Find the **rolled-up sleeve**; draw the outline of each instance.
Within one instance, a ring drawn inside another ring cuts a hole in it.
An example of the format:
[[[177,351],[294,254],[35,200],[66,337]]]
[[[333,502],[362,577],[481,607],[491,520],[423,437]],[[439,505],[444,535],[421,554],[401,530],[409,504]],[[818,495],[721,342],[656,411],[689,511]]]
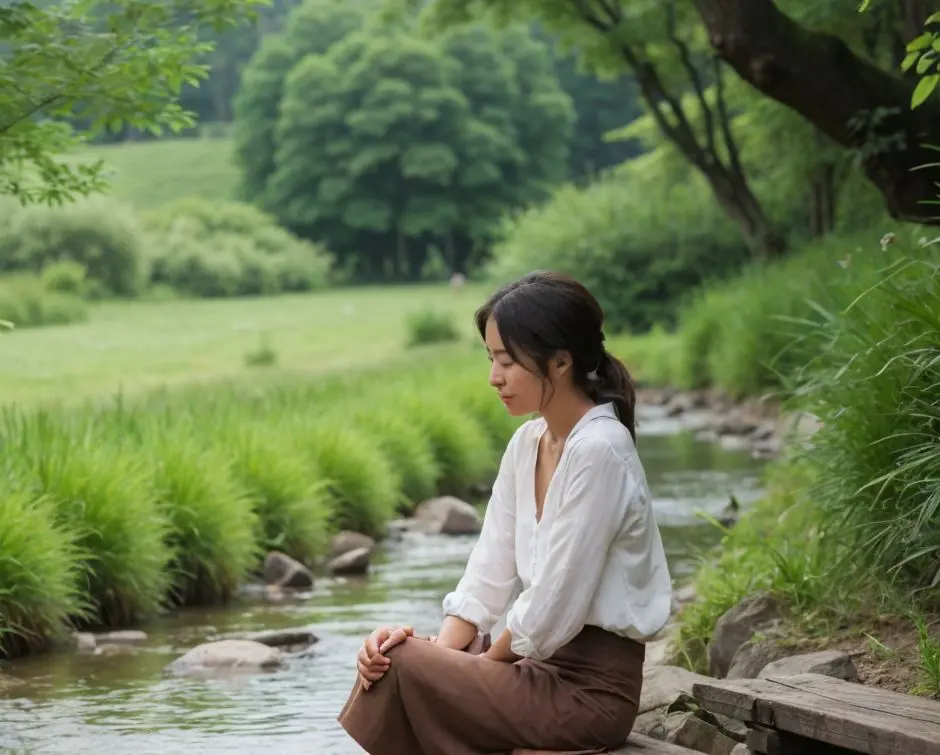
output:
[[[512,636],[511,649],[517,655],[538,660],[549,658],[581,631],[606,564],[608,551],[620,531],[636,483],[626,462],[603,440],[584,439],[574,446],[566,462],[562,485],[544,553],[530,586],[519,596],[507,618],[507,626]]]
[[[518,430],[504,453],[485,515],[479,538],[472,551],[464,574],[454,591],[448,594],[443,601],[444,614],[458,617],[475,625],[480,632],[489,632],[503,614],[514,592],[517,579],[515,555],[515,519],[516,515],[514,454]]]

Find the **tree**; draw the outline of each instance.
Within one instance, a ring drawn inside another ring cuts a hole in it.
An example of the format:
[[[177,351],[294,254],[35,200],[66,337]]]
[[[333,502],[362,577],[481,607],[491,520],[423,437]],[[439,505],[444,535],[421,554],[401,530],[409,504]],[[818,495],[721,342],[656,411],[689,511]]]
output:
[[[438,40],[423,40],[404,30],[387,29],[382,35],[363,30],[332,46],[324,55],[306,55],[288,75],[278,113],[274,170],[262,192],[267,207],[298,233],[326,240],[351,271],[360,278],[417,278],[432,244],[443,249],[451,270],[465,270],[475,250],[488,241],[505,211],[539,199],[551,185],[564,178],[573,114],[571,102],[558,85],[547,49],[518,29],[496,36],[471,28],[454,31]]]
[[[922,166],[935,162],[936,154],[928,145],[940,143],[940,101],[933,99],[912,110],[909,106],[918,87],[926,88],[913,79],[888,72],[852,51],[840,37],[805,27],[783,12],[773,0],[693,0],[714,49],[741,77],[759,91],[799,113],[833,141],[858,153],[868,179],[881,191],[888,211],[897,218],[939,224],[940,218],[928,203],[936,194],[937,170],[920,170]],[[908,38],[927,9],[936,5],[922,0],[901,0],[906,12],[902,32]]]
[[[0,10],[0,43],[5,48],[0,60],[0,194],[14,195],[24,202],[60,202],[96,191],[104,186],[103,163],[72,163],[61,156],[83,141],[69,123],[76,119],[88,124],[89,137],[108,129],[119,130],[126,124],[156,133],[180,130],[192,124],[192,114],[180,107],[178,99],[182,87],[205,78],[207,67],[195,61],[212,50],[212,44],[199,41],[200,31],[210,25],[220,29],[250,19],[265,0],[77,0],[68,2],[34,2],[14,0]]]
[[[326,53],[334,45],[367,23],[367,12],[373,4],[365,0],[351,0],[341,3],[330,0],[308,0],[289,13],[283,33],[266,37],[244,71],[239,90],[234,102],[236,157],[242,169],[241,195],[250,200],[261,200],[268,178],[274,173],[275,133],[279,105],[283,96],[285,82],[290,71],[307,55]]]

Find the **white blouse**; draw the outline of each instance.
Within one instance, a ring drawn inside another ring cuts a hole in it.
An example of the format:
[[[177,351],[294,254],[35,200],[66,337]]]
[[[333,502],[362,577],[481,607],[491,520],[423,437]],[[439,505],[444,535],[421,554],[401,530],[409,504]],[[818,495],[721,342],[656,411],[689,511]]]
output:
[[[487,633],[500,620],[520,581],[522,590],[505,619],[512,638],[511,649],[518,656],[546,660],[589,624],[641,642],[663,629],[670,615],[672,599],[671,580],[645,474],[631,436],[618,419],[611,403],[592,408],[572,429],[546,493],[541,521],[536,521],[535,468],[540,438],[548,426],[543,418],[528,421],[515,432],[504,453],[478,541],[471,554],[465,572],[455,590],[443,599],[444,614],[460,617]]]

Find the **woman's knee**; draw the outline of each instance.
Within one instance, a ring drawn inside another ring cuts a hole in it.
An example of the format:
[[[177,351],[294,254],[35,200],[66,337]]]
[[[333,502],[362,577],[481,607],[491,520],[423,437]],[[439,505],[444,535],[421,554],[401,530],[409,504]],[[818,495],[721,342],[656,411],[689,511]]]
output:
[[[424,664],[426,653],[432,648],[428,641],[408,637],[405,641],[390,649],[386,654],[390,662],[389,668],[385,675],[393,674],[398,677],[409,677]]]

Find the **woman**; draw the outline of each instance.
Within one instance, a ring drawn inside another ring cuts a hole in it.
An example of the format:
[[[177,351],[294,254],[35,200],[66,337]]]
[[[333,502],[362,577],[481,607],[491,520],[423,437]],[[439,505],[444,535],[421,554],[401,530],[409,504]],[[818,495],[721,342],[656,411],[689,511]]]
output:
[[[557,273],[533,273],[495,293],[475,316],[491,362],[490,382],[512,416],[541,414],[518,428],[505,451],[479,536],[459,585],[444,599],[444,620],[437,638],[418,639],[409,627],[377,629],[366,641],[357,658],[360,677],[338,719],[343,727],[371,755],[489,755],[521,749],[593,753],[621,746],[633,726],[640,694],[645,642],[665,625],[671,608],[671,582],[645,476],[635,448],[634,388],[625,367],[604,349],[602,307],[581,284]],[[481,642],[508,608],[505,631],[491,644]],[[509,608],[517,583],[523,590]]]

